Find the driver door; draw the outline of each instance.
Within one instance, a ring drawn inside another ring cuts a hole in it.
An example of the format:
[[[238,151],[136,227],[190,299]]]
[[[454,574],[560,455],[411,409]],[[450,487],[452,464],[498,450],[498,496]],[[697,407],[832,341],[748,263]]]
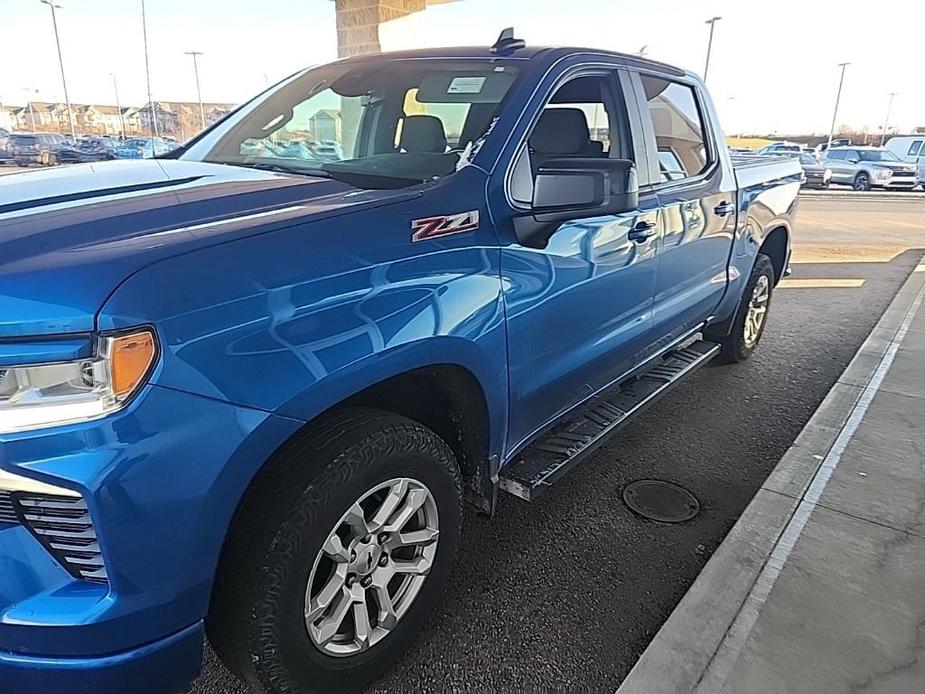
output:
[[[503,245],[501,262],[508,331],[510,416],[507,453],[512,453],[553,421],[631,369],[646,356],[650,339],[660,223],[658,201],[643,179],[647,174],[643,165],[640,175],[639,209],[623,214],[576,219],[562,224],[543,248],[530,248],[515,242]],[[539,165],[557,157],[607,157],[645,162],[640,143],[632,142],[630,117],[638,118],[638,112],[626,109],[619,71],[614,69],[566,77],[548,98],[518,154],[511,173],[509,196],[516,206],[529,206],[533,181]],[[499,220],[499,232],[516,239],[510,228],[512,220]]]

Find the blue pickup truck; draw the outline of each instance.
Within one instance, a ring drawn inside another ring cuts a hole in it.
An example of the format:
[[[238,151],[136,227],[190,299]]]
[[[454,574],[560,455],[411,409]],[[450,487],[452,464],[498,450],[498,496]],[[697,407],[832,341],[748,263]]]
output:
[[[463,503],[491,515],[502,491],[530,502],[666,391],[712,358],[743,362],[760,340],[774,288],[787,272],[800,173],[797,160],[752,158],[733,164],[704,85],[695,75],[657,62],[600,50],[528,47],[507,33],[491,48],[440,49],[355,58],[300,72],[263,93],[169,156],[26,172],[0,177],[0,692],[182,692],[199,672],[206,633],[221,659],[256,692],[330,691],[358,686],[385,671],[416,638],[443,591],[456,549]],[[315,157],[311,142],[336,142],[337,156]]]

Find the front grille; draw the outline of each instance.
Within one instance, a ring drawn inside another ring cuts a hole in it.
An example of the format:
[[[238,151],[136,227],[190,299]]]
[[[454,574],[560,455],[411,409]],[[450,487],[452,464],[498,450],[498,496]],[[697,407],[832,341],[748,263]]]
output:
[[[24,525],[69,573],[77,578],[93,582],[106,582],[108,578],[95,531],[86,502],[82,498],[17,492],[12,495],[12,511],[16,519]],[[0,500],[0,515],[3,507]]]
[[[893,173],[894,177],[901,177],[910,178],[916,176],[916,173],[911,171],[894,171]]]
[[[19,521],[13,506],[13,501],[10,492],[6,491],[0,490],[0,523],[18,523]]]

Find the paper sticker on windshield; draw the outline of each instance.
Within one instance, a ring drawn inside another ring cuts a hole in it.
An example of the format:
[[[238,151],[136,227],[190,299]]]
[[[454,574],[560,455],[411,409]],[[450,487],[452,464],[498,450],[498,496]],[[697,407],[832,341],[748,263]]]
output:
[[[447,94],[476,94],[480,93],[486,81],[486,76],[476,76],[474,77],[456,77],[452,79],[447,90]]]
[[[458,214],[433,217],[415,220],[411,222],[413,242],[433,239],[449,235],[477,229],[479,225],[479,214],[478,210],[474,210]]]

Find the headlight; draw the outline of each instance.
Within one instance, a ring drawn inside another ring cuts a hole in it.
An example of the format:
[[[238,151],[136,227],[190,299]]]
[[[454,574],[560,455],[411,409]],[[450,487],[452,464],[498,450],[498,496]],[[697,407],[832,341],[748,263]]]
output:
[[[882,179],[890,178],[893,174],[892,170],[884,168],[878,168],[874,170],[874,177]]]
[[[156,356],[156,343],[152,332],[145,330],[134,333],[101,338],[97,357],[74,362],[34,365],[0,369],[0,434],[88,420],[103,416],[119,409],[138,389],[146,380]]]
[[[832,170],[828,168],[826,168],[823,175],[824,180],[828,180],[831,178],[832,174]]]

